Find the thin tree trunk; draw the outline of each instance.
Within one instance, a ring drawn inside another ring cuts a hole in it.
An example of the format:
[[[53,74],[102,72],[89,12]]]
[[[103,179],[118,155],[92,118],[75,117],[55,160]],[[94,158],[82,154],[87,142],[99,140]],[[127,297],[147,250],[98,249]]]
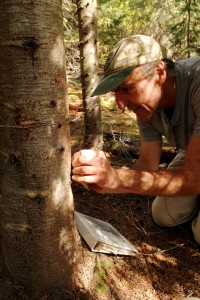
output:
[[[190,30],[191,14],[191,0],[189,0],[187,4],[187,11],[188,15],[187,26],[187,47],[188,51],[187,49],[188,59],[190,56]]]
[[[19,281],[24,285],[37,289],[46,289],[51,287],[70,284],[73,278],[73,270],[78,258],[79,248],[79,239],[74,224],[74,210],[70,179],[70,140],[68,119],[66,74],[65,65],[65,56],[63,43],[62,8],[62,0],[40,1],[9,0],[0,2],[0,144],[0,209],[2,245],[5,263],[12,277]]]
[[[98,81],[98,73],[99,69],[98,62],[97,30],[96,25],[96,0],[77,0],[77,7],[79,23],[80,51],[81,72],[82,86],[83,103],[84,113],[84,146],[88,148],[92,147],[97,148],[101,148],[103,140],[102,128],[101,121],[101,113],[99,97],[91,97],[92,92]]]

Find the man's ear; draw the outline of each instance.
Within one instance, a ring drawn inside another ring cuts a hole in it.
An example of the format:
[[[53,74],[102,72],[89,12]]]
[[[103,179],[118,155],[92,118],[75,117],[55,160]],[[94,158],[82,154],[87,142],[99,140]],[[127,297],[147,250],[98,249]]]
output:
[[[166,78],[166,67],[164,62],[163,61],[159,61],[157,64],[156,70],[158,77],[158,83],[161,85],[165,82]]]

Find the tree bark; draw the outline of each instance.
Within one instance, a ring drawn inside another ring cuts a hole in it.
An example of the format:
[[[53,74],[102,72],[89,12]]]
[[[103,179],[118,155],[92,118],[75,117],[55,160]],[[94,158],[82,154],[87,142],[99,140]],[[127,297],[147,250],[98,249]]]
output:
[[[74,225],[74,207],[70,179],[70,137],[68,120],[67,89],[65,63],[65,56],[63,44],[62,1],[58,0],[45,1],[19,0],[0,1],[0,144],[0,199],[1,241],[5,263],[12,277],[26,286],[40,290],[63,285],[70,285],[73,280],[73,273],[78,260],[80,247],[78,234]]]
[[[91,97],[92,92],[94,88],[97,84],[99,76],[98,75],[99,70],[98,59],[97,31],[96,18],[96,0],[77,0],[77,8],[79,24],[79,39],[81,72],[82,88],[83,103],[84,115],[84,146],[87,148],[95,147],[93,148],[101,148],[102,146],[103,138],[101,120],[101,111],[99,97]]]
[[[191,0],[189,0],[187,4],[187,16],[188,14],[187,19],[187,56],[189,59],[191,50],[190,39],[190,33],[191,29],[190,31],[191,15]]]

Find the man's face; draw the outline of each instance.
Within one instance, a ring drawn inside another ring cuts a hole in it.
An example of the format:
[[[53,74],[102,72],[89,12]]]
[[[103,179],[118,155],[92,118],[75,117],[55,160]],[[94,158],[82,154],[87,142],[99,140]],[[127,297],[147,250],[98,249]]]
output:
[[[159,77],[155,69],[155,73],[150,77],[146,77],[141,71],[140,67],[136,67],[132,72],[124,81],[121,85],[111,92],[114,92],[116,98],[116,102],[120,110],[121,109],[125,109],[126,107],[137,115],[140,120],[146,121],[150,119],[155,113],[159,108],[160,103],[162,95],[162,91],[161,86],[159,83]]]

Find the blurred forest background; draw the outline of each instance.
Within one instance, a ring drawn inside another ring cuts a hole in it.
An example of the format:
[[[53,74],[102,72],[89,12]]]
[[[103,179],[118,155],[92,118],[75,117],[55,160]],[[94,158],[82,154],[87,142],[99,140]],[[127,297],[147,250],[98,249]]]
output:
[[[137,34],[142,34],[149,35],[153,37],[167,48],[169,57],[175,60],[200,54],[200,45],[199,41],[200,27],[200,2],[197,0],[168,0],[164,1],[156,0],[103,0],[99,0],[97,10],[98,35],[99,47],[99,60],[100,68],[104,64],[106,57],[119,40],[127,36]],[[78,31],[77,8],[76,1],[64,0],[63,3],[64,21],[66,46],[67,68],[69,78],[74,80],[80,77],[79,55],[79,36]]]

